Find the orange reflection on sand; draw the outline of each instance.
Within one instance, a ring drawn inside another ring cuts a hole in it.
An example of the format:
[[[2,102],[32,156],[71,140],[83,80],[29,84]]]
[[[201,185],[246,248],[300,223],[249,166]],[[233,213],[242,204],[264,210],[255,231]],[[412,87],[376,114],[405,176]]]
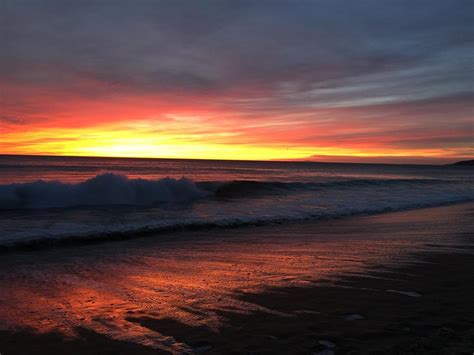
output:
[[[238,292],[254,292],[270,286],[291,285],[309,285],[315,279],[331,277],[338,273],[359,271],[369,263],[379,263],[390,259],[399,262],[406,251],[413,251],[416,246],[423,243],[423,233],[432,239],[425,226],[408,230],[416,221],[410,220],[402,213],[383,216],[366,217],[353,220],[326,221],[316,224],[277,226],[206,232],[205,236],[197,232],[173,236],[173,239],[163,240],[153,238],[28,253],[18,255],[8,254],[1,259],[0,278],[2,289],[0,304],[2,327],[28,327],[40,332],[58,331],[72,336],[80,326],[116,339],[127,340],[175,352],[184,351],[188,348],[171,337],[141,326],[135,319],[142,317],[171,318],[192,326],[204,325],[216,331],[224,320],[218,311],[234,312],[273,311],[239,300]],[[416,240],[400,235],[400,228],[393,228],[398,222],[403,229],[419,236]],[[436,220],[436,216],[427,215],[428,221]]]

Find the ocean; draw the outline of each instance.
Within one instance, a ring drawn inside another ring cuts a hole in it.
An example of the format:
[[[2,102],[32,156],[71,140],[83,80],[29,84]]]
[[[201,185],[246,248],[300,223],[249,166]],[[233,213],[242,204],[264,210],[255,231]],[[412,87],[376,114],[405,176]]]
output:
[[[410,209],[474,200],[474,176],[472,168],[455,166],[356,164],[300,162],[223,161],[115,158],[19,156],[0,156],[0,248],[14,249],[46,244],[120,238],[133,238],[144,233],[159,236],[160,232],[172,233],[176,231],[288,223],[300,221],[326,219]]]

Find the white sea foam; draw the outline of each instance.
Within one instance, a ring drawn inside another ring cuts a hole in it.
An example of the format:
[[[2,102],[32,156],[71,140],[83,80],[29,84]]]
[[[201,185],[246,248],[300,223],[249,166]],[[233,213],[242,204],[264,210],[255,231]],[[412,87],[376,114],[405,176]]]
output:
[[[99,175],[84,182],[75,184],[68,184],[57,181],[37,181],[29,183],[0,185],[0,209],[39,208],[84,206],[119,205],[151,205],[161,202],[167,202],[188,201],[207,196],[209,192],[199,189],[192,180],[185,178],[178,179],[166,178],[157,180],[129,179],[125,176],[111,173]]]

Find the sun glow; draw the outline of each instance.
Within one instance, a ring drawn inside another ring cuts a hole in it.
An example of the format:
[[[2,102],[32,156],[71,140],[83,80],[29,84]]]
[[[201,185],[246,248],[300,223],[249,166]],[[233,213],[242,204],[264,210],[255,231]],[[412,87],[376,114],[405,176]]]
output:
[[[288,143],[274,143],[248,144],[244,143],[228,144],[209,141],[209,133],[197,134],[185,134],[166,132],[155,133],[149,131],[149,125],[142,122],[131,123],[127,128],[120,128],[109,126],[78,129],[60,129],[56,128],[40,129],[24,132],[13,132],[2,135],[0,146],[1,152],[5,154],[57,155],[117,157],[170,158],[240,160],[303,160],[308,157],[316,155],[330,157],[344,156],[363,157],[380,156],[381,151],[370,151],[359,149],[351,149],[330,147],[298,146]],[[399,151],[393,152],[383,152],[391,156],[408,156],[417,153],[410,151]],[[238,135],[230,132],[220,132],[212,135],[224,139]],[[441,154],[439,150],[424,151],[426,156],[435,156]]]
[[[387,132],[367,122],[373,118],[365,111],[334,108],[330,109],[286,111],[250,111],[244,107],[230,107],[192,99],[188,105],[183,102],[168,102],[163,98],[154,96],[144,97],[114,97],[107,100],[78,99],[52,92],[49,98],[36,99],[37,91],[28,91],[22,93],[44,112],[44,118],[32,113],[26,121],[22,121],[22,117],[28,117],[16,112],[0,117],[0,154],[162,158],[216,159],[229,160],[307,160],[330,161],[362,161],[366,158],[376,158],[381,162],[386,157],[448,157],[464,154],[463,147],[449,150],[444,147],[401,146],[397,141],[430,138],[430,133],[422,132],[407,133],[403,130],[397,113],[392,113],[393,119],[386,122]],[[441,135],[451,134],[455,137],[463,132],[452,131]],[[400,132],[398,137],[393,136],[390,131]],[[58,100],[50,99],[58,94]],[[351,116],[351,121],[342,119]],[[441,133],[433,131],[435,137]]]
[[[232,144],[206,143],[206,136],[166,133],[152,133],[137,128],[132,130],[104,128],[68,130],[70,129],[50,129],[26,132],[14,132],[3,135],[0,147],[3,154],[28,154],[35,155],[39,154],[54,155],[135,157],[160,158],[189,158],[212,159],[231,159],[254,160],[289,159],[301,158],[313,153],[315,149],[300,147],[291,150],[284,146],[263,146],[240,144]],[[220,133],[221,137],[229,136],[233,134]]]

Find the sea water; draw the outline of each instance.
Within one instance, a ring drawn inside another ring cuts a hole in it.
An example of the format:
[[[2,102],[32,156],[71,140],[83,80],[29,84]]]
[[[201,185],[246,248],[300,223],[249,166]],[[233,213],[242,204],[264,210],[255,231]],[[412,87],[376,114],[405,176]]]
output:
[[[0,156],[0,247],[14,248],[40,244],[119,237],[134,237],[144,233],[193,229],[223,228],[334,218],[360,214],[369,214],[447,204],[474,200],[474,171],[471,167],[415,165],[354,164],[301,162],[276,162],[152,159],[23,156]]]

